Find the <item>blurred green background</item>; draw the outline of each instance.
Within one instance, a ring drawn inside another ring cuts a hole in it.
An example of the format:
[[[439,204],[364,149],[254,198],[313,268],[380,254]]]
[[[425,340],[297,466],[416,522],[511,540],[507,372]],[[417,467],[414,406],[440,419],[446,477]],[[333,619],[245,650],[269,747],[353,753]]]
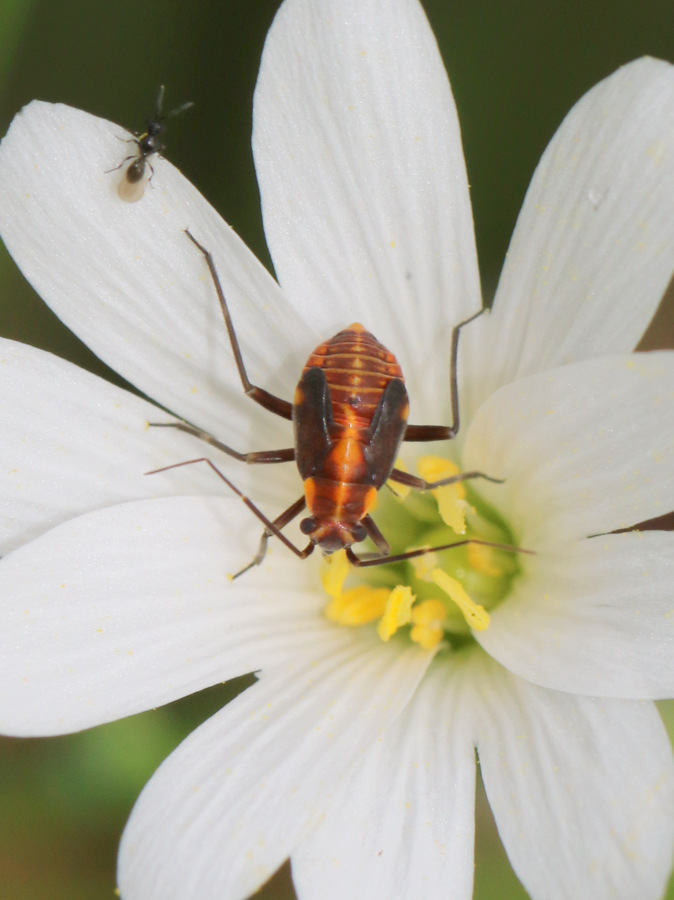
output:
[[[278,0],[50,0],[0,0],[0,135],[5,132],[16,110],[34,98],[68,103],[139,131],[152,111],[159,84],[166,83],[166,109],[193,99],[195,107],[169,125],[167,156],[183,170],[261,258],[267,261],[250,146],[252,93],[264,37],[279,4]],[[449,70],[462,124],[485,294],[492,291],[529,178],[548,140],[569,108],[591,86],[625,62],[647,53],[674,61],[674,4],[669,0],[607,2],[516,0],[506,3],[487,0],[426,0],[425,5]],[[158,764],[188,732],[246,684],[243,680],[134,718],[70,737],[24,741],[0,739],[0,896],[20,900],[94,900],[114,896],[116,844],[135,797]],[[41,346],[117,381],[56,319],[31,290],[0,247],[0,335]],[[482,792],[478,799],[476,900],[522,900],[526,897],[505,860]],[[674,304],[670,292],[642,347],[674,347]],[[286,869],[257,895],[266,900],[294,897]],[[665,703],[661,711],[674,733],[674,707]]]

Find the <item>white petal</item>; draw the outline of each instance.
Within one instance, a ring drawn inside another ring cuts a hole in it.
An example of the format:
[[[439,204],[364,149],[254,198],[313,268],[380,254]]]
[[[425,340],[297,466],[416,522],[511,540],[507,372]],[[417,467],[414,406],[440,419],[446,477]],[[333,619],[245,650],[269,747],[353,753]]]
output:
[[[594,534],[627,528],[674,510],[674,353],[666,351],[601,358],[582,362],[523,379],[501,389],[480,409],[467,437],[463,465],[505,479],[504,485],[479,484],[480,492],[501,511],[522,546],[537,551]]]
[[[0,449],[0,488],[3,497],[0,519],[0,551],[3,555],[67,519],[107,505],[140,498],[173,494],[227,494],[228,488],[204,465],[187,466],[148,477],[146,472],[205,454],[229,473],[239,487],[250,490],[258,480],[259,469],[234,464],[215,449],[173,429],[148,427],[148,423],[173,421],[159,408],[54,356],[25,345],[0,339],[0,412],[3,428]],[[266,478],[265,501],[286,505],[300,492],[300,483],[292,464],[284,468],[285,477]]]
[[[642,699],[674,697],[674,536],[668,532],[645,532],[604,536],[548,550],[527,561],[525,574],[516,581],[504,603],[492,613],[490,627],[476,636],[485,650],[510,670],[531,682],[559,690],[595,696]]]
[[[0,612],[3,652],[0,656],[0,731],[25,736],[74,731],[151,708],[211,685],[292,656],[304,645],[311,646],[328,626],[319,611],[325,599],[307,588],[310,570],[278,549],[264,567],[234,582],[227,575],[247,562],[256,548],[259,526],[244,516],[237,501],[199,498],[168,498],[120,505],[69,521],[0,561]]]
[[[477,745],[483,779],[500,834],[513,867],[533,900],[612,900],[616,898],[657,900],[663,895],[671,867],[674,838],[674,768],[670,743],[655,706],[649,703],[573,697],[539,688],[522,681],[491,661],[483,660],[474,685],[485,706]]]
[[[159,769],[140,796],[125,831],[120,851],[119,884],[124,900],[183,900],[188,896],[204,900],[233,900],[246,897],[262,885],[320,819],[332,796],[339,793],[344,775],[358,765],[364,750],[373,744],[405,706],[433,655],[393,642],[385,646],[368,634],[333,627],[285,668],[273,670],[190,736]]]
[[[297,361],[292,358],[293,336],[302,334],[301,320],[285,304],[277,285],[242,242],[183,176],[167,161],[153,156],[154,175],[139,203],[121,201],[116,191],[124,170],[109,172],[130,150],[121,138],[130,137],[119,126],[65,106],[34,102],[17,115],[0,148],[0,234],[26,277],[57,314],[101,358],[141,390],[177,414],[212,432],[223,429],[247,451],[278,440],[278,421],[244,397],[215,291],[203,256],[183,232],[187,227],[215,256],[222,284],[230,303],[251,379],[291,397],[297,377]]]
[[[674,201],[674,66],[647,57],[627,65],[596,86],[571,111],[549,145],[535,173],[510,245],[492,316],[467,332],[461,366],[470,385],[463,405],[467,415],[500,386],[525,375],[593,356],[633,350],[649,323],[674,272],[674,222],[671,212]]]
[[[278,278],[286,293],[302,303],[312,324],[326,336],[358,319],[397,355],[410,382],[414,418],[446,415],[448,391],[447,367],[450,327],[481,307],[472,218],[458,121],[444,66],[426,17],[416,0],[344,0],[337,9],[331,0],[291,0],[282,5],[266,40],[255,97],[253,141],[267,238]],[[432,360],[440,380],[433,387],[435,398],[421,388]]]
[[[307,900],[369,900],[378,896],[387,900],[408,900],[415,897],[437,897],[446,900],[467,900],[472,896],[474,827],[475,763],[473,733],[469,730],[461,695],[462,686],[455,662],[444,659],[426,677],[402,715],[368,753],[317,829],[292,855],[293,880],[299,896]]]

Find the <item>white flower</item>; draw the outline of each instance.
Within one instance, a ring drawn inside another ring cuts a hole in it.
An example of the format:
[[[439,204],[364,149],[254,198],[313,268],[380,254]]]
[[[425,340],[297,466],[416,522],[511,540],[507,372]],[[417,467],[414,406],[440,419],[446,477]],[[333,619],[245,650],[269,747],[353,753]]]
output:
[[[165,703],[216,682],[259,669],[259,681],[201,727],[167,759],[140,797],[122,841],[119,881],[124,900],[242,898],[255,891],[289,855],[300,898],[468,898],[473,878],[475,746],[495,819],[512,864],[532,898],[659,898],[667,881],[674,837],[674,770],[670,745],[652,700],[674,695],[673,541],[665,532],[608,534],[674,509],[674,355],[630,353],[655,311],[674,269],[674,71],[667,63],[644,59],[625,67],[597,86],[569,113],[538,167],[517,226],[492,313],[463,329],[460,364],[462,430],[451,452],[462,466],[503,477],[505,484],[473,484],[475,502],[494,509],[519,545],[528,549],[484,631],[464,634],[461,650],[426,649],[401,638],[383,644],[374,627],[345,628],[327,621],[316,559],[303,563],[275,544],[262,567],[231,583],[226,576],[251,559],[260,525],[206,466],[192,465],[148,477],[142,473],[206,453],[268,512],[284,508],[302,489],[292,466],[242,467],[186,434],[145,424],[172,419],[154,406],[36,349],[1,341],[2,468],[0,726],[9,735],[46,735],[78,730]],[[417,0],[285,0],[267,39],[255,99],[254,147],[267,238],[281,288],[170,162],[153,158],[154,177],[137,203],[119,199],[120,128],[69,108],[34,102],[18,116],[0,148],[0,229],[7,246],[32,284],[75,332],[149,398],[241,450],[289,446],[289,427],[243,397],[212,283],[185,227],[213,252],[253,381],[289,399],[303,361],[318,342],[359,319],[402,361],[416,423],[449,421],[448,350],[452,326],[480,308],[480,290],[467,185],[455,109],[436,44]],[[399,514],[381,512],[382,531],[399,530]]]

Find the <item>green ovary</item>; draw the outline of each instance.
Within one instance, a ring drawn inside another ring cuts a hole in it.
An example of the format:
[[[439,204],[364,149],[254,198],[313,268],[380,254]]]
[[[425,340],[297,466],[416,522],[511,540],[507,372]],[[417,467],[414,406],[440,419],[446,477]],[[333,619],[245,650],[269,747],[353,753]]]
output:
[[[453,549],[427,553],[408,560],[360,570],[350,566],[343,551],[325,560],[322,575],[323,586],[331,599],[325,615],[337,624],[353,627],[375,623],[379,637],[385,642],[399,632],[407,633],[411,641],[427,649],[434,649],[442,642],[456,646],[472,639],[471,633],[489,628],[490,613],[507,596],[512,581],[519,571],[518,552],[469,542]],[[471,540],[514,546],[511,534],[502,519],[478,497],[469,480],[422,493],[390,483],[394,496],[384,489],[377,516],[393,549],[391,554]],[[453,463],[438,457],[423,457],[418,464],[420,475],[428,481],[436,481],[459,473]]]

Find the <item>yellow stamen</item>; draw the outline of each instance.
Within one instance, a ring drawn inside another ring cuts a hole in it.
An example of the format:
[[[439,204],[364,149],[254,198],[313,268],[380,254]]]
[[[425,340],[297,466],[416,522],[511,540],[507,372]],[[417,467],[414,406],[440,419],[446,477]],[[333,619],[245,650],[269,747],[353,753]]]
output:
[[[474,629],[480,631],[486,630],[489,625],[490,617],[487,611],[480,605],[475,603],[469,596],[461,584],[441,569],[437,567],[432,574],[433,581],[442,589],[459,608],[469,626]]]
[[[467,506],[465,499],[466,493],[463,482],[457,482],[437,488],[430,491],[437,501],[440,514],[444,522],[458,534],[465,534],[466,530],[465,513]],[[418,460],[418,469],[420,474],[426,481],[433,482],[459,474],[460,470],[457,466],[448,460],[441,457],[425,456]]]
[[[398,499],[402,501],[407,497],[411,489],[409,486],[405,485],[390,480],[386,482],[387,486]],[[400,459],[397,459],[395,463],[395,468],[403,472],[407,473],[408,469]]]
[[[341,595],[344,582],[349,573],[350,567],[344,550],[341,550],[328,557],[323,557],[320,575],[323,588],[327,595],[334,599],[338,599]]]
[[[378,634],[382,641],[386,642],[401,627],[411,622],[411,610],[415,597],[411,590],[408,586],[398,585],[389,594],[385,611],[377,627]]]
[[[440,642],[445,634],[443,625],[446,618],[446,607],[440,600],[427,600],[413,607],[411,613],[411,619],[413,626],[410,632],[410,637],[413,642],[417,643],[424,649],[434,649]]]
[[[437,565],[437,554],[434,552],[428,552],[420,556],[410,559],[409,562],[413,568],[415,577],[420,580],[428,582],[432,581],[432,571]]]
[[[496,563],[496,559],[497,555],[494,548],[476,544],[469,544],[467,547],[468,560],[471,567],[475,570],[486,575],[493,577],[498,577],[504,574],[503,568]]]
[[[388,588],[373,589],[367,586],[360,586],[349,589],[339,596],[332,599],[325,610],[325,614],[328,619],[341,625],[348,626],[364,625],[379,619],[385,612],[390,593]]]

